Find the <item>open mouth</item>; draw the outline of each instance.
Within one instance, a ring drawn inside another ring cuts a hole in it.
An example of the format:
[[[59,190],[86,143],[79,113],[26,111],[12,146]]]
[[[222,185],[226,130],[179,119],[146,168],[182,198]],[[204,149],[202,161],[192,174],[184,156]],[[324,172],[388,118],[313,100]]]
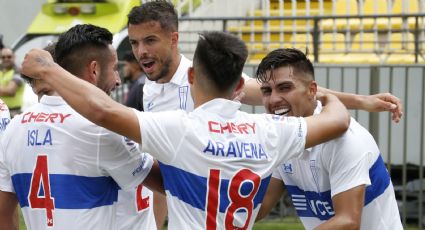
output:
[[[274,114],[277,115],[285,115],[290,112],[290,108],[282,108],[274,110]]]
[[[155,61],[151,60],[147,61],[143,61],[142,64],[143,68],[146,73],[149,73],[153,71],[153,68],[152,68],[155,63]]]

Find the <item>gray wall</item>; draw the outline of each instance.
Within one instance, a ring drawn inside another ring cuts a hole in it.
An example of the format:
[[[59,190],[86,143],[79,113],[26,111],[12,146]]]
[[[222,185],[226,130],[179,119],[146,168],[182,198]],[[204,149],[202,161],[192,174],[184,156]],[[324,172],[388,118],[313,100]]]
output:
[[[20,36],[24,34],[34,18],[41,9],[42,4],[46,2],[46,0],[0,0],[0,32],[3,36],[3,41],[5,45],[10,47]]]

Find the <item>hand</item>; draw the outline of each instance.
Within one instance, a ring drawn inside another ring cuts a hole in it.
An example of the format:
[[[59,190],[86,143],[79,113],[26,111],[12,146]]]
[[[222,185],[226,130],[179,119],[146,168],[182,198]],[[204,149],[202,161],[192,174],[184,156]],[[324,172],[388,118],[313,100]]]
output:
[[[364,105],[365,110],[371,112],[378,112],[387,111],[391,112],[392,116],[392,120],[397,124],[400,120],[403,114],[403,107],[401,102],[400,99],[390,93],[380,93],[378,94],[377,94],[365,96]]]
[[[26,55],[22,64],[22,66],[21,73],[27,76],[35,79],[39,79],[43,77],[43,72],[45,69],[54,65],[54,62],[52,57],[49,52],[39,49],[31,49]]]

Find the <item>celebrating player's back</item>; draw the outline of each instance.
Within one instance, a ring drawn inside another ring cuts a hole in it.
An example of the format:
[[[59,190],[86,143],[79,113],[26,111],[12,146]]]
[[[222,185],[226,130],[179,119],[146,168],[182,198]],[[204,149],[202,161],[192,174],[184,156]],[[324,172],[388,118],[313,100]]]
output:
[[[4,147],[4,162],[10,174],[12,181],[8,184],[2,183],[3,188],[9,188],[4,191],[15,192],[18,199],[28,228],[40,229],[51,227],[58,229],[109,229],[114,222],[115,210],[114,203],[117,199],[118,186],[115,181],[119,182],[122,187],[134,187],[141,183],[146,176],[146,172],[141,169],[139,174],[137,168],[149,168],[152,161],[148,156],[142,156],[130,157],[132,152],[137,152],[131,142],[125,143],[123,138],[91,123],[74,111],[59,97],[44,96],[39,103],[11,121],[10,128],[5,133],[2,143]],[[122,141],[123,145],[115,145],[118,141]]]

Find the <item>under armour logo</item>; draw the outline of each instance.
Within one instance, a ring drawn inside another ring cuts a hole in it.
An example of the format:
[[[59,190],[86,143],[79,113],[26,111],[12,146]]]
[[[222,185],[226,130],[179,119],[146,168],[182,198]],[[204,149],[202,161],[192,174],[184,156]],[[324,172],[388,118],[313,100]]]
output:
[[[292,164],[288,163],[290,164],[283,164],[283,169],[285,173],[289,173],[292,174],[293,173]]]

